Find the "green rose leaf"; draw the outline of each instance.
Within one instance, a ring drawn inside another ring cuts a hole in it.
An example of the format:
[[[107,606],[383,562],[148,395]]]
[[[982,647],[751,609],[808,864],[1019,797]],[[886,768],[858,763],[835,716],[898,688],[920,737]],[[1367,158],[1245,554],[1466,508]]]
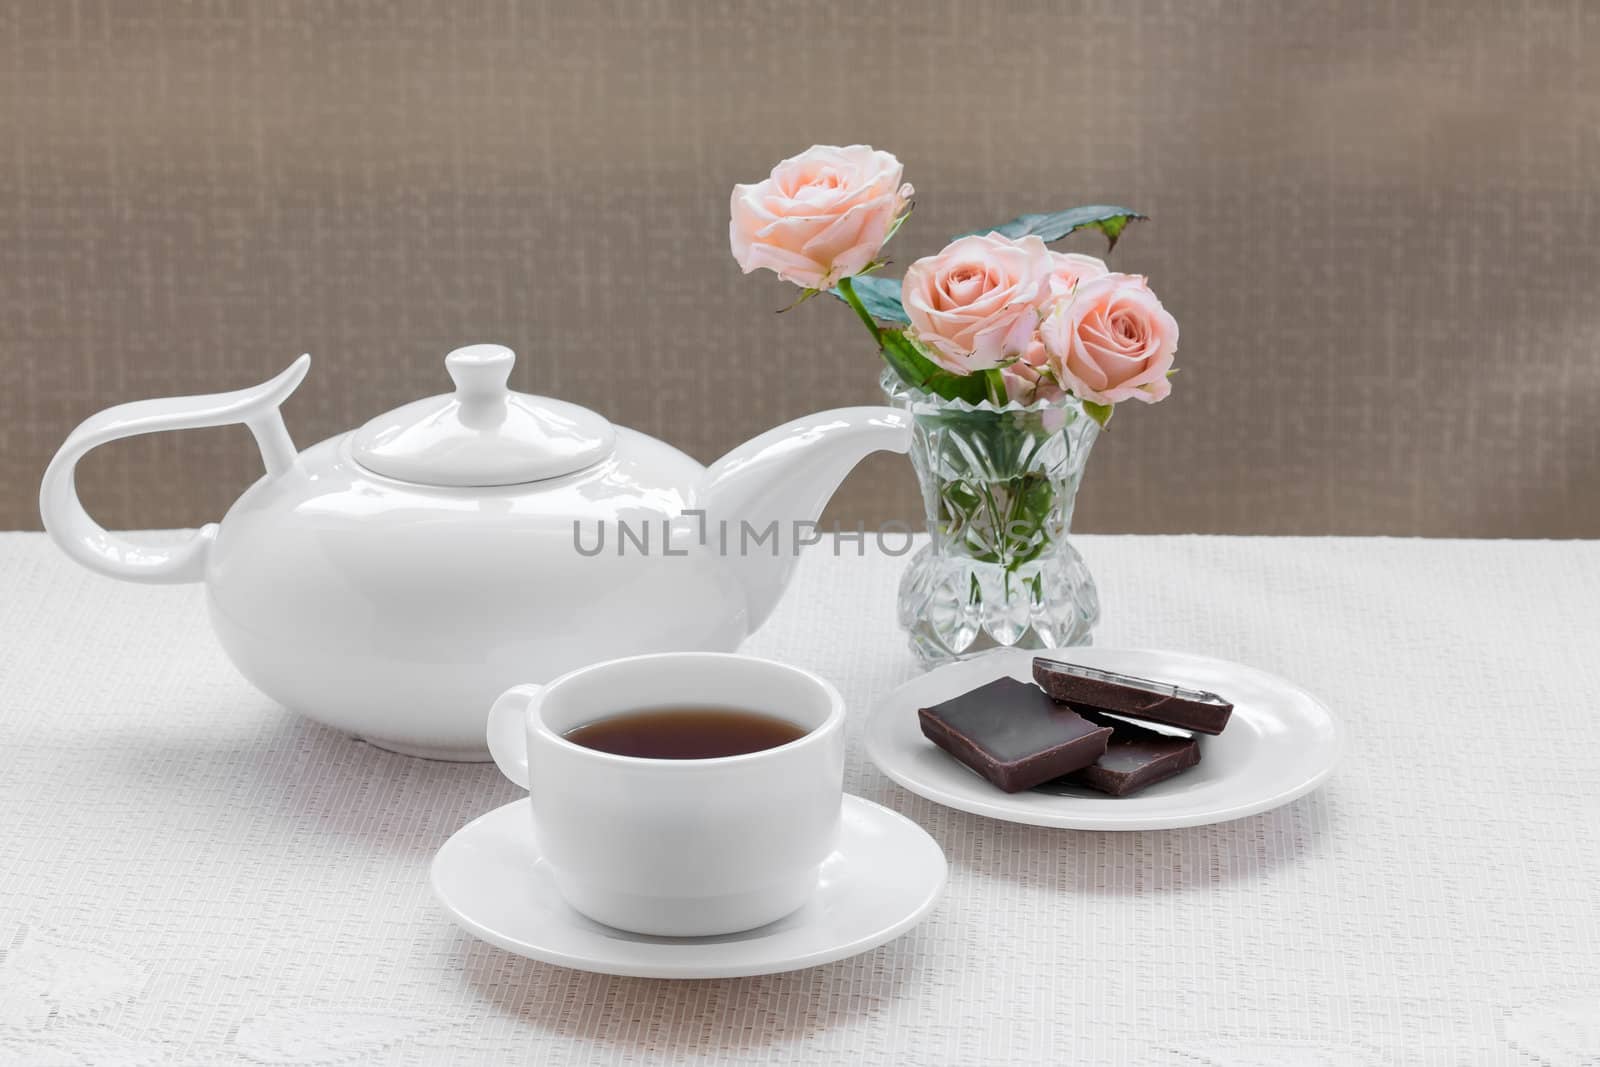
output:
[[[900,297],[901,283],[899,279],[862,275],[858,275],[851,279],[855,293],[871,316],[880,321],[908,325],[910,321],[904,310]],[[840,300],[845,300],[844,295],[835,287],[828,291]]]
[[[1114,412],[1114,406],[1086,400],[1080,400],[1083,409],[1097,424],[1103,428],[1108,424]]]
[[[987,391],[983,374],[958,375],[941,368],[921,353],[903,331],[895,329],[883,329],[880,334],[883,358],[900,379],[909,386],[951,400],[965,400],[976,405],[986,399]]]
[[[1106,205],[1087,205],[1056,212],[1024,214],[999,226],[978,230],[960,236],[969,236],[996,233],[1014,239],[1032,235],[1040,237],[1044,242],[1054,242],[1082,229],[1091,228],[1100,230],[1108,239],[1108,251],[1114,248],[1128,222],[1149,218],[1128,208]]]
[[[1008,397],[1004,382],[1003,372],[998,368],[992,368],[982,372],[986,396],[995,406],[1004,406],[1008,401]]]

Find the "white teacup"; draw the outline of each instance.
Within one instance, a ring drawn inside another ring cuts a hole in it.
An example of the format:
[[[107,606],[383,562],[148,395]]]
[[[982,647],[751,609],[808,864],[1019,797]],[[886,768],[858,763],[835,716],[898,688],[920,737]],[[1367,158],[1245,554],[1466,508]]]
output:
[[[561,894],[574,909],[599,922],[628,931],[665,936],[702,936],[737,932],[770,923],[798,909],[816,889],[820,865],[835,847],[841,809],[844,754],[844,703],[834,687],[810,671],[738,654],[684,652],[637,656],[595,664],[564,675],[547,684],[514,686],[496,701],[489,715],[488,742],[494,760],[508,779],[530,789],[536,842]],[[782,718],[808,731],[790,743],[742,755],[690,760],[637,758],[586,748],[562,735],[597,720],[636,711],[686,706],[734,708]]]

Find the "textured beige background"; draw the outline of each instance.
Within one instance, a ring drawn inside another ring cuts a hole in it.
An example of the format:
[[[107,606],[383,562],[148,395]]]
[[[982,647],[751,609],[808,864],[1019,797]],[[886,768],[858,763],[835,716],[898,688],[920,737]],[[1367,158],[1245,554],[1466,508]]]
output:
[[[250,384],[309,349],[318,363],[285,414],[303,444],[445,384],[438,358],[458,342],[504,340],[523,354],[516,384],[585,403],[707,459],[768,425],[811,409],[872,399],[875,361],[846,310],[823,299],[776,319],[793,290],[736,272],[726,247],[727,190],[808,143],[866,141],[897,152],[919,190],[918,214],[893,247],[900,261],[936,250],[945,235],[1027,211],[1084,202],[1128,202],[1156,220],[1128,233],[1114,264],[1147,274],[1182,323],[1181,374],[1168,404],[1121,414],[1091,464],[1078,524],[1085,529],[1600,536],[1600,4],[1566,3],[924,3],[165,4],[35,0],[0,8],[0,527],[36,527],[36,481],[50,453],[79,418],[119,400]],[[84,494],[107,525],[169,525],[214,519],[260,468],[242,429],[125,442],[93,455],[81,470]],[[881,458],[854,474],[834,512],[847,519],[917,512],[904,460]]]

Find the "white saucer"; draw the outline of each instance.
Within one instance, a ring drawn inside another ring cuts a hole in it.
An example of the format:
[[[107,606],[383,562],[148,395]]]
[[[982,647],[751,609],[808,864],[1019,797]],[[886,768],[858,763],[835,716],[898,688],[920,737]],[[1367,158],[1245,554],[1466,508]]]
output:
[[[1341,723],[1314,697],[1283,679],[1238,664],[1186,653],[1085,647],[1039,652],[1009,649],[941,667],[894,690],[875,707],[864,732],[867,754],[887,775],[912,792],[952,808],[1007,821],[1041,826],[1093,830],[1146,830],[1197,826],[1240,818],[1275,808],[1312,791],[1332,772],[1343,750],[1344,732]],[[1236,705],[1226,729],[1218,736],[1201,736],[1201,762],[1195,767],[1128,797],[1111,797],[1085,788],[1065,787],[1058,792],[1003,793],[922,736],[917,711],[1004,676],[1030,682],[1032,658],[1039,655],[1219,693]]]
[[[458,924],[477,937],[519,955],[584,971],[648,978],[714,978],[747,976],[801,969],[845,958],[884,944],[913,927],[936,903],[946,879],[946,860],[940,847],[920,826],[901,815],[857,796],[844,796],[839,846],[823,865],[817,893],[801,910],[772,924],[739,934],[702,938],[667,938],[633,934],[595,923],[570,908],[558,894],[534,841],[528,800],[517,801],[483,815],[456,832],[439,851],[432,864],[431,881],[435,895]]]

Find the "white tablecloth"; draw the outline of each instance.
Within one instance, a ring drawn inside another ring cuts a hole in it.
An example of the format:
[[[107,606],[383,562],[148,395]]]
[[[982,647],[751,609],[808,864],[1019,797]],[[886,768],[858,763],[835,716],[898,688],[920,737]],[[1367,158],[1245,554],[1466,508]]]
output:
[[[903,939],[852,960],[778,977],[678,983],[593,976],[527,961],[475,941],[447,922],[425,885],[431,854],[462,823],[518,796],[491,766],[438,764],[388,754],[283,712],[237,677],[209,633],[199,587],[127,586],[80,571],[35,533],[0,536],[0,1063],[424,1063],[474,1061],[936,1064],[1570,1064],[1600,1058],[1600,544],[1306,539],[1083,537],[1078,544],[1098,578],[1106,611],[1098,643],[1184,649],[1242,661],[1299,681],[1349,723],[1348,760],[1322,791],[1278,811],[1213,828],[1112,835],[1030,829],[945,810],[896,788],[853,747],[846,788],[906,813],[930,830],[952,863],[946,897],[928,920]],[[917,671],[892,618],[900,560],[811,555],[775,617],[747,650],[794,661],[836,681],[859,724],[875,698]]]

